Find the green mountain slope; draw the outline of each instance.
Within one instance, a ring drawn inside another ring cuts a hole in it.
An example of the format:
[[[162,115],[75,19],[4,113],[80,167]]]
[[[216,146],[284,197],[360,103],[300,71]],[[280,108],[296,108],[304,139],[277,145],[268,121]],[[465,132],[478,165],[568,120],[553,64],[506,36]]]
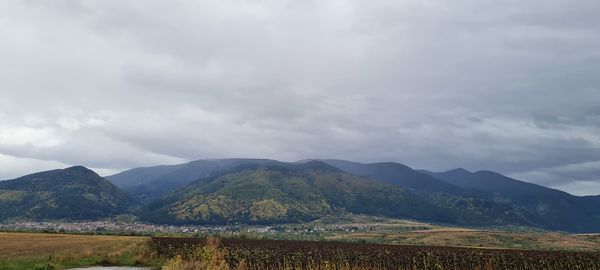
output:
[[[235,223],[277,223],[307,221],[319,218],[327,215],[346,212],[459,224],[480,225],[502,225],[507,224],[534,225],[533,221],[524,213],[507,205],[473,198],[450,195],[443,193],[432,193],[428,196],[417,195],[399,186],[350,174],[320,161],[313,161],[305,163],[294,163],[272,162],[259,164],[255,163],[245,163],[220,175],[206,179],[201,179],[158,200],[141,209],[139,213],[142,219],[159,223],[212,224]]]
[[[474,225],[516,225],[541,226],[541,221],[534,215],[519,207],[503,202],[495,201],[489,198],[487,193],[457,186],[434,177],[428,174],[417,171],[405,165],[393,162],[384,162],[367,164],[342,160],[322,160],[323,162],[352,174],[361,176],[399,186],[406,189],[423,200],[444,209],[455,218],[455,223]]]
[[[0,181],[0,221],[8,219],[49,220],[67,219],[74,220],[90,220],[107,217],[126,212],[131,203],[129,197],[115,186],[92,171],[84,167],[78,166],[71,168],[41,172],[25,176],[12,180]]]
[[[261,164],[276,163],[276,161],[264,159],[208,159],[192,161],[187,163],[174,165],[165,165],[152,167],[134,168],[105,178],[110,181],[131,196],[142,203],[147,203],[160,198],[167,193],[184,186],[198,179],[206,179],[243,164]]]
[[[282,163],[244,165],[217,177],[197,181],[141,209],[141,218],[149,221],[163,223],[190,223],[211,224],[240,222],[247,223],[274,223],[293,222],[313,220],[334,213],[347,212],[449,222],[453,219],[444,210],[434,206],[416,197],[399,187],[351,175],[321,162],[311,162],[302,164]]]

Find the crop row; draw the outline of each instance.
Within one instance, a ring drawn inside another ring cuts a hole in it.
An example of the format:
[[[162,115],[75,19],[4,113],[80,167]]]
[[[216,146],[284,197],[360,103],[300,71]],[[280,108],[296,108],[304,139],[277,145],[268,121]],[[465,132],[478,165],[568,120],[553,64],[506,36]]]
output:
[[[221,249],[226,251],[226,259],[229,264],[234,266],[243,260],[249,269],[389,269],[546,269],[600,269],[600,253],[579,252],[513,250],[415,246],[329,242],[272,240],[228,239],[222,239],[219,244]],[[164,238],[156,237],[151,239],[150,245],[154,251],[160,255],[171,257],[176,255],[187,256],[193,253],[195,248],[204,245],[206,239],[198,238]]]

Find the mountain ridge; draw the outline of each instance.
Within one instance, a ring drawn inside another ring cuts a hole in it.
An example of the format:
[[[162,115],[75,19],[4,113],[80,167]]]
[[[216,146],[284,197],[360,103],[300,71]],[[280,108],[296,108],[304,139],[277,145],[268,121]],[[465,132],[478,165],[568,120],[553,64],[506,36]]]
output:
[[[83,166],[78,166],[36,173],[10,180],[0,182],[0,221],[14,219],[47,220],[57,219],[90,220],[105,218],[120,214],[135,214],[143,221],[180,224],[269,223],[301,222],[340,212],[395,217],[470,226],[495,226],[514,225],[575,232],[600,232],[600,196],[577,196],[561,191],[514,179],[491,171],[471,172],[461,168],[440,172],[417,170],[396,162],[361,163],[343,160],[311,159],[294,162],[284,162],[268,159],[233,158],[229,159],[202,159],[181,164],[136,168],[103,178]]]
[[[161,200],[151,204],[142,211],[141,217],[154,222],[179,223],[224,223],[233,222],[266,223],[297,222],[314,220],[325,215],[341,211],[397,216],[404,214],[424,218],[438,218],[442,221],[449,221],[442,210],[419,200],[400,188],[354,176],[321,162],[312,161],[305,163],[254,164],[234,168],[226,173],[209,179],[202,179],[171,193]],[[411,204],[419,203],[419,207],[410,207]],[[235,208],[223,208],[228,205],[235,205]],[[368,199],[371,203],[363,203]]]
[[[575,230],[580,231],[597,230],[600,226],[600,210],[597,205],[593,205],[597,200],[593,197],[581,197],[570,194],[566,192],[519,180],[508,177],[492,171],[484,170],[474,172],[450,170],[445,172],[437,173],[431,173],[431,175],[460,187],[484,192],[491,199],[498,201],[503,201],[521,207],[538,216],[541,220],[549,229],[560,230]]]
[[[247,162],[256,163],[267,163],[276,162],[275,160],[263,159],[237,158],[232,158],[228,159],[204,159],[196,160],[181,164],[171,165],[165,165],[142,168],[136,168],[127,170],[105,178],[110,181],[138,200],[143,203],[148,203],[161,197],[170,191],[181,187],[201,178],[206,178],[232,168],[241,163]]]

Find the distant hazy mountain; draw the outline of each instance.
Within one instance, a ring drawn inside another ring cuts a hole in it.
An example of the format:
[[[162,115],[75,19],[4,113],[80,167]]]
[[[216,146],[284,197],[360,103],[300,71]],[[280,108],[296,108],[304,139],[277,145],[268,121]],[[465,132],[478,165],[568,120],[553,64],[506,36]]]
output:
[[[210,159],[206,160],[198,160],[183,164],[173,165],[167,165],[151,167],[137,168],[128,170],[105,178],[122,189],[132,197],[143,203],[148,203],[161,197],[167,193],[184,186],[193,181],[211,177],[230,169],[243,163],[255,163],[259,164],[276,162],[272,160],[262,159]]]
[[[330,214],[346,212],[451,222],[453,218],[444,211],[414,196],[400,187],[351,175],[321,162],[314,161],[300,164],[279,162],[263,164],[244,164],[224,174],[208,179],[199,180],[143,208],[141,218],[155,222],[168,223],[228,223],[232,222],[255,223],[274,223],[308,221]]]
[[[342,160],[321,160],[330,165],[355,175],[368,177],[403,187],[411,191],[420,193],[421,192],[429,193],[434,192],[443,192],[451,194],[464,194],[464,190],[456,186],[426,174],[418,172],[409,167],[402,164],[391,162],[372,163],[368,164],[361,163]]]
[[[12,180],[0,181],[0,221],[13,218],[19,219],[42,220],[54,220],[61,219],[82,220],[103,218],[126,212],[131,203],[128,196],[111,183],[85,167],[78,166],[64,169],[41,172],[25,176]]]
[[[485,192],[493,201],[508,203],[525,209],[535,216],[545,228],[573,231],[600,231],[600,201],[597,196],[577,197],[565,192],[513,179],[491,171],[481,171],[472,173],[463,169],[456,169],[440,173],[429,172],[430,175],[462,188],[470,189]]]

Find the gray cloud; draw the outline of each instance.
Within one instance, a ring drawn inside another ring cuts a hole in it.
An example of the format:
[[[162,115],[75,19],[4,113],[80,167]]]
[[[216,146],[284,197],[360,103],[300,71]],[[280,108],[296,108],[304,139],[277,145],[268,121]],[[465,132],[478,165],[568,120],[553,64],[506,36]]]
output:
[[[600,159],[600,80],[596,74],[600,67],[600,4],[595,1],[397,1],[125,1],[9,1],[0,2],[0,95],[0,178],[7,178],[38,169],[79,164],[90,166],[106,174],[136,166],[179,162],[199,158],[236,157],[262,157],[291,160],[315,157],[373,161],[390,160],[436,170],[464,167],[472,170],[489,169],[578,194],[600,193],[600,172],[595,169]]]

